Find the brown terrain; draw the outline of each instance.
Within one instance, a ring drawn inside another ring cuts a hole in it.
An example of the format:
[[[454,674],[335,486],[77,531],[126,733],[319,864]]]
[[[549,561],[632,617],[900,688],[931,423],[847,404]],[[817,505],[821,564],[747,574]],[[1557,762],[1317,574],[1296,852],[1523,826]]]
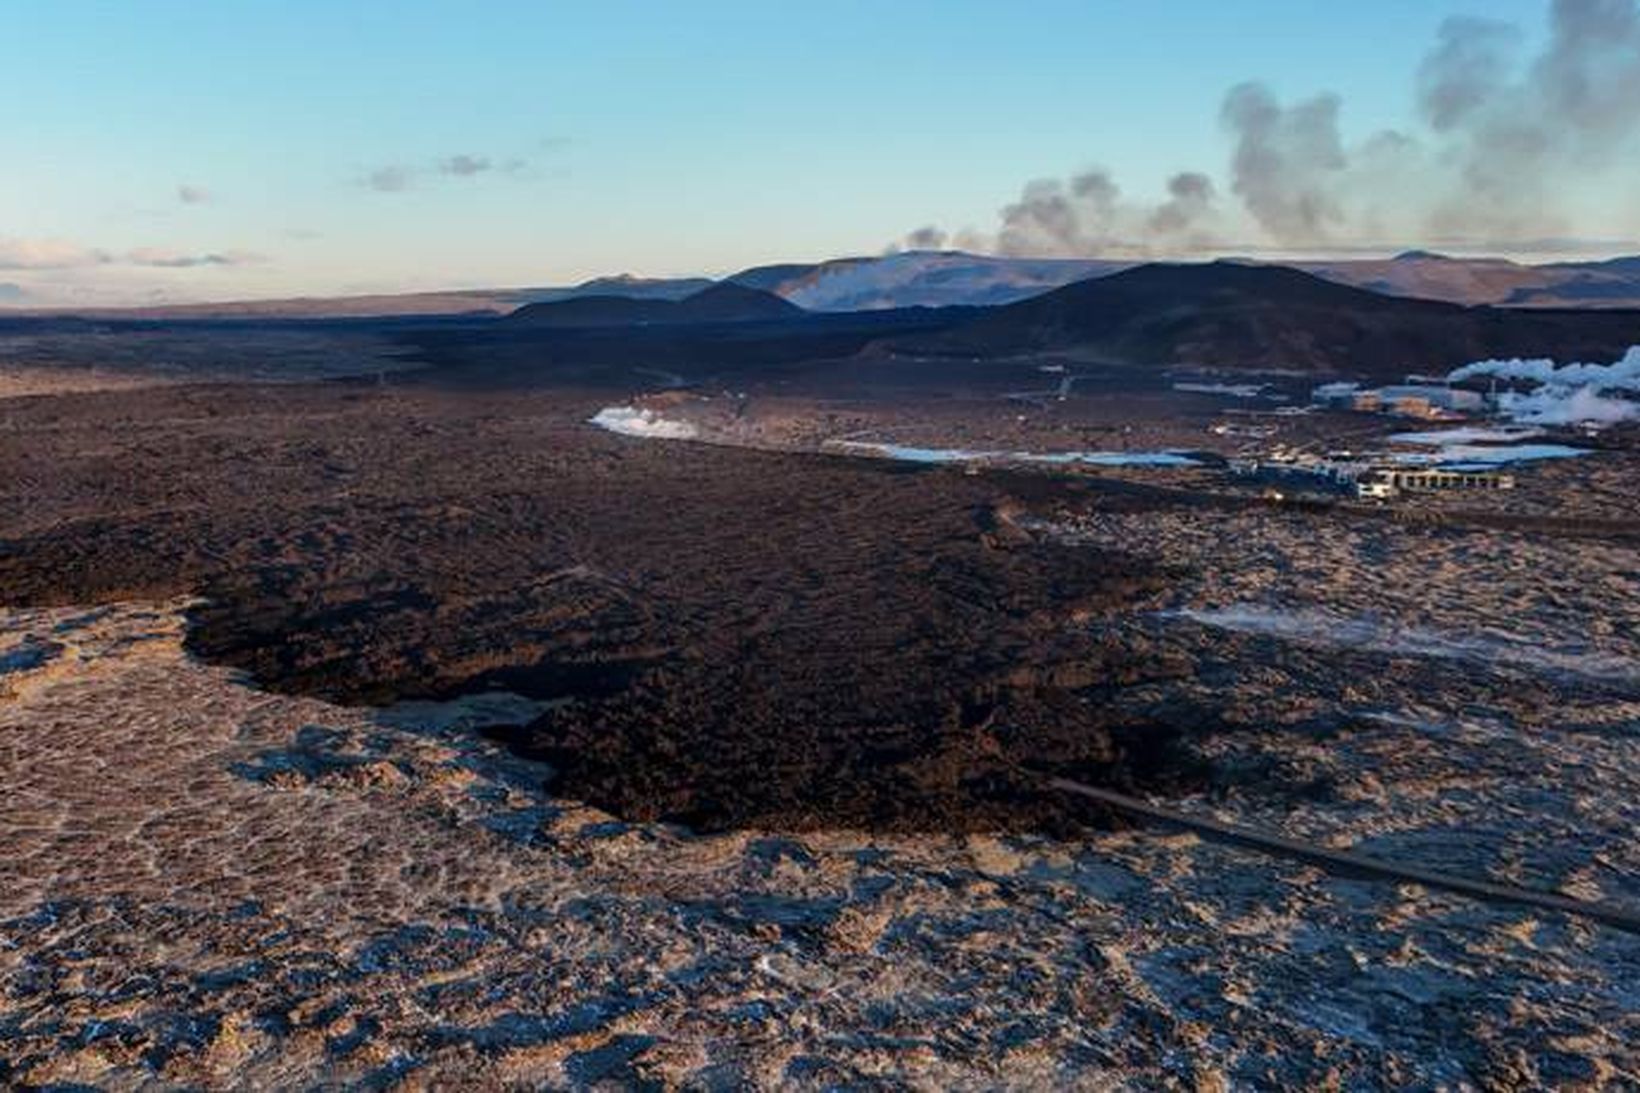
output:
[[[0,399],[0,829],[0,1081],[27,1086],[407,1085],[892,1086],[1630,1086],[1640,1081],[1640,937],[1602,920],[1347,873],[1169,828],[1052,788],[1055,776],[1135,795],[1187,816],[1589,904],[1640,908],[1640,532],[1629,499],[1638,456],[1622,445],[1522,472],[1519,490],[1371,507],[1333,500],[1274,503],[1217,468],[917,466],[845,452],[860,442],[1033,451],[1236,450],[1210,428],[1246,404],[1172,386],[1171,359],[1124,371],[1044,355],[999,363],[921,357],[882,344],[893,319],[629,338],[480,329],[216,330],[95,331],[6,344],[28,393]],[[1397,424],[1354,414],[1267,419],[1278,440],[1372,442]],[[641,407],[694,440],[614,435],[586,423],[604,407]]]

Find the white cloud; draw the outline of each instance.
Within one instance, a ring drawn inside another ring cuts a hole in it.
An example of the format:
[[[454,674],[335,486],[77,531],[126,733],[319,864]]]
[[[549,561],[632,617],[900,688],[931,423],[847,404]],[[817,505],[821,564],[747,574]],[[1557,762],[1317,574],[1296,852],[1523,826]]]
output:
[[[516,176],[524,173],[529,165],[527,160],[515,157],[499,161],[482,154],[457,153],[419,164],[391,163],[372,169],[357,179],[357,184],[372,191],[390,194],[401,193],[418,187],[421,183],[439,178],[470,179],[483,175],[498,173]]]
[[[470,177],[488,171],[492,168],[492,162],[488,157],[463,154],[457,154],[441,160],[438,168],[441,173],[459,177]]]
[[[267,260],[263,256],[250,251],[236,250],[223,252],[189,253],[162,248],[147,247],[134,250],[124,255],[124,261],[134,265],[161,268],[189,268],[215,266],[228,267],[258,264]]]
[[[372,171],[362,180],[362,184],[372,190],[382,193],[398,193],[409,189],[412,181],[413,171],[409,168],[402,165],[386,165]]]
[[[103,264],[113,260],[107,252],[86,248],[68,241],[56,239],[32,239],[0,236],[0,270],[43,270],[75,268]]]

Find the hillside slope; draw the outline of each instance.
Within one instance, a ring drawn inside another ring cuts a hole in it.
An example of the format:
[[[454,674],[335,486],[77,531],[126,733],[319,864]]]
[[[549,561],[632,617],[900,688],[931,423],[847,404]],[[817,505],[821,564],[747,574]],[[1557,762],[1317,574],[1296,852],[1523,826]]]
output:
[[[590,296],[527,305],[510,314],[504,322],[519,326],[577,328],[775,321],[803,316],[802,308],[771,293],[730,283],[718,283],[680,300],[630,298],[621,296]]]
[[[872,258],[845,258],[820,263],[767,266],[744,271],[728,279],[733,282],[774,292],[809,310],[828,311],[872,310],[911,307],[982,306],[1008,304],[1079,280],[1125,269],[1131,262],[1090,259],[1042,259],[1008,258],[953,252],[909,251]]]
[[[1441,370],[1490,356],[1551,356],[1563,359],[1613,359],[1640,339],[1640,313],[1611,310],[1578,312],[1465,307],[1445,302],[1394,297],[1342,285],[1287,267],[1222,262],[1200,265],[1153,264],[1076,284],[986,313],[974,321],[920,345],[936,352],[991,356],[1054,350],[1115,363],[1182,365],[1238,369],[1382,375]]]

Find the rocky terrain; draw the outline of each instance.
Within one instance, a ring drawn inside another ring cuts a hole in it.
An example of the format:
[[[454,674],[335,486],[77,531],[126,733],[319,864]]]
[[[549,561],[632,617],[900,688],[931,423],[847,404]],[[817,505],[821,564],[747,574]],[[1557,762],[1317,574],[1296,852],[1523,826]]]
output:
[[[8,785],[0,910],[0,1053],[9,1083],[106,1086],[347,1083],[371,1086],[532,1083],[717,1087],[832,1084],[1199,1087],[1350,1084],[1622,1087],[1635,1081],[1636,940],[1609,929],[1318,870],[1156,829],[1049,839],[756,830],[701,837],[676,827],[631,823],[542,790],[542,771],[514,761],[472,729],[529,714],[530,705],[504,695],[371,709],[266,694],[183,653],[183,602],[7,612],[0,620],[11,653],[31,636],[56,648],[31,669],[9,660],[10,700],[0,707]],[[1394,799],[1423,812],[1453,794],[1459,803],[1540,757],[1472,729],[1445,736],[1423,729],[1422,779],[1393,790]],[[1602,776],[1581,794],[1635,799],[1617,736],[1552,739],[1597,747],[1572,774]],[[1354,728],[1355,757],[1392,757],[1411,731],[1378,721]],[[1443,748],[1462,760],[1481,749],[1487,767],[1457,783],[1435,776]],[[1391,838],[1429,854],[1430,840],[1403,826]]]
[[[19,1086],[427,1085],[914,1086],[1623,1088],[1640,1082],[1640,936],[1598,918],[1476,898],[1225,843],[1055,790],[1055,775],[1116,790],[1181,814],[1579,902],[1639,909],[1640,538],[1624,505],[1637,457],[1619,446],[1524,474],[1513,494],[1443,498],[1396,509],[1270,502],[1208,468],[919,466],[837,452],[834,439],[1102,449],[1216,445],[1223,397],[1097,384],[1049,410],[1009,397],[1041,364],[951,370],[915,401],[902,392],[933,373],[912,362],[772,365],[762,385],[729,397],[679,389],[639,400],[702,431],[694,441],[619,435],[586,422],[662,379],[594,355],[519,379],[524,344],[501,339],[426,353],[423,370],[312,383],[190,383],[4,399],[0,418],[0,1079]]]
[[[354,376],[375,377],[420,366],[403,345],[396,343],[383,323],[368,327],[283,325],[166,326],[155,324],[105,325],[79,321],[0,320],[0,400],[64,392],[207,383],[294,383]],[[16,404],[0,401],[0,413]]]

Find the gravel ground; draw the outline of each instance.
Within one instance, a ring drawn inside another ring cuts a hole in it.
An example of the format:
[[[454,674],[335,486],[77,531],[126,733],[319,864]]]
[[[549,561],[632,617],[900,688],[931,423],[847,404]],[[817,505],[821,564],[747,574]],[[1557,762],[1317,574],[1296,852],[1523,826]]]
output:
[[[50,647],[4,677],[12,696],[0,709],[0,761],[8,786],[0,832],[0,1055],[8,1082],[105,1086],[615,1084],[716,1088],[884,1083],[911,1087],[1612,1086],[1639,1082],[1640,938],[1580,922],[1360,879],[1150,829],[1069,840],[746,831],[711,837],[623,821],[540,790],[540,774],[470,732],[473,724],[520,713],[508,695],[370,711],[266,694],[182,652],[183,603],[4,612],[0,641]]]
[[[1265,504],[1196,472],[1118,472],[1094,478],[902,470],[874,461],[615,437],[583,425],[619,392],[447,393],[423,386],[173,387],[10,401],[0,425],[0,1083],[44,1087],[427,1086],[1310,1088],[1633,1088],[1640,1084],[1640,938],[1589,920],[1356,877],[1154,826],[1067,823],[1002,778],[966,784],[962,764],[1048,756],[1190,813],[1425,867],[1640,908],[1640,563],[1625,504],[1636,456],[1612,451],[1528,474],[1514,496],[1437,501],[1387,513]],[[644,815],[630,787],[673,785],[700,776],[725,805],[695,829]],[[847,424],[786,406],[736,443],[805,447]],[[861,419],[899,441],[951,437],[948,419],[873,409]],[[926,794],[917,824],[836,774]],[[1143,401],[1134,443],[1157,447],[1186,428]],[[761,733],[771,755],[806,754],[808,767],[746,767]],[[1087,428],[1053,426],[1084,448],[1119,415],[1110,405]],[[1007,420],[982,418],[956,439],[1008,438]],[[904,743],[908,725],[941,742],[940,763]],[[1134,729],[1161,731],[1180,746],[1148,757]],[[768,786],[804,809],[770,813]]]

